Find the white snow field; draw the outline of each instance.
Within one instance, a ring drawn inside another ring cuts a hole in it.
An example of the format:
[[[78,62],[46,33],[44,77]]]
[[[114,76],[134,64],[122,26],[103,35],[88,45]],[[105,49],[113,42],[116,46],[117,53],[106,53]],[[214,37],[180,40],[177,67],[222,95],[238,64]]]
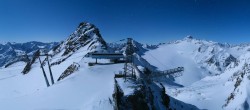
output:
[[[21,73],[27,63],[21,61],[14,63],[6,68],[0,67],[0,110],[112,110],[114,105],[112,95],[114,91],[114,75],[124,70],[124,63],[116,64],[110,64],[109,61],[104,59],[98,60],[99,63],[108,63],[106,64],[97,64],[93,66],[89,66],[89,62],[95,62],[95,59],[87,58],[86,54],[90,52],[98,52],[103,53],[116,50],[115,51],[123,52],[125,49],[125,45],[118,45],[117,50],[108,46],[101,36],[98,29],[93,25],[89,23],[81,23],[76,31],[71,34],[68,39],[61,43],[57,48],[54,48],[48,53],[52,55],[49,59],[55,83],[56,84],[52,85],[50,74],[45,56],[40,56],[41,60],[46,62],[43,65],[50,84],[51,86],[47,87],[39,60],[37,58],[31,66],[31,70],[25,74]],[[163,109],[161,100],[157,100],[161,91],[160,82],[166,89],[166,94],[170,95],[170,107],[181,109],[189,108],[193,109],[197,109],[220,110],[249,109],[250,97],[249,81],[250,77],[250,44],[235,45],[223,44],[210,41],[200,40],[195,39],[189,36],[181,40],[164,44],[148,46],[151,48],[145,47],[141,44],[135,41],[133,45],[136,50],[134,61],[139,70],[136,70],[137,77],[143,74],[140,72],[147,68],[154,71],[162,71],[178,67],[185,67],[182,75],[174,78],[170,76],[151,79],[155,82],[151,84],[155,98],[154,103],[159,109]],[[124,82],[123,79],[117,79],[119,85],[123,91],[125,96],[133,94],[134,90],[137,85],[132,81]],[[62,74],[71,64],[76,64],[80,66],[77,70],[73,71],[73,73],[61,80],[57,81]]]
[[[124,64],[101,65],[97,65],[90,67],[88,66],[87,62],[96,60],[92,59],[81,59],[84,57],[79,57],[79,55],[83,55],[85,53],[80,52],[73,55],[60,65],[52,66],[52,72],[56,81],[60,75],[64,70],[66,65],[72,64],[72,62],[76,62],[80,64],[79,70],[62,80],[57,82],[49,87],[46,87],[46,84],[39,63],[36,63],[30,73],[25,75],[20,74],[20,72],[13,70],[18,68],[13,66],[5,69],[0,69],[0,91],[1,89],[0,98],[0,109],[9,110],[108,110],[113,109],[111,104],[109,100],[112,100],[112,96],[114,84],[114,73],[117,73],[122,70]],[[44,66],[49,80],[50,80],[49,73],[47,66]]]
[[[165,70],[177,67],[184,67],[185,69],[182,76],[175,78],[175,83],[183,85],[183,87],[170,84],[164,81],[163,83],[166,88],[166,93],[175,98],[182,101],[196,106],[201,109],[218,110],[224,109],[228,110],[239,109],[249,109],[249,97],[250,89],[246,86],[249,86],[249,77],[248,79],[249,71],[248,72],[249,67],[250,53],[247,51],[250,47],[249,45],[243,45],[231,46],[221,45],[218,43],[209,41],[199,40],[191,38],[185,38],[185,39],[170,43],[161,45],[156,49],[147,51],[143,57],[145,59],[152,65],[158,68],[158,70]],[[223,63],[230,54],[237,58],[237,62],[231,62],[227,67],[223,66]],[[209,58],[213,58],[214,62],[208,63]],[[234,97],[228,100],[229,96],[233,96]],[[220,64],[216,65],[217,60]]]
[[[40,56],[44,68],[50,84],[51,86],[47,87],[41,66],[37,57],[31,57],[36,58],[33,64],[31,64],[31,69],[25,75],[21,73],[27,63],[22,62],[18,62],[11,65],[6,68],[2,67],[0,70],[0,110],[108,110],[113,109],[112,100],[112,95],[114,88],[114,74],[117,73],[123,69],[123,64],[117,64],[101,65],[89,66],[88,63],[96,61],[94,59],[86,58],[85,55],[89,52],[102,52],[106,50],[106,44],[99,33],[99,30],[93,25],[89,23],[80,23],[76,31],[71,34],[68,39],[67,39],[49,52],[51,56],[49,60],[55,83],[53,86],[52,83],[48,66],[45,56]],[[73,69],[73,73],[61,80],[57,81],[64,71],[73,64],[76,64],[80,66],[77,70]],[[104,63],[109,61],[104,59],[97,61]],[[28,64],[29,64],[33,61],[31,60]],[[39,53],[43,55],[45,53]]]

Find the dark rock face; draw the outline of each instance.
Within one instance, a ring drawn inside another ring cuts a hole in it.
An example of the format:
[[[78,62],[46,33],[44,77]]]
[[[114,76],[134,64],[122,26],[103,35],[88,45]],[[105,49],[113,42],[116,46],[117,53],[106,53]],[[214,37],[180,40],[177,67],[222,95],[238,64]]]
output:
[[[80,66],[78,63],[74,63],[70,65],[60,76],[57,81],[59,81],[70,75],[74,72],[77,71]]]
[[[229,55],[225,60],[224,64],[223,62],[224,67],[227,67],[230,63],[234,62],[235,64],[237,61],[237,59],[231,55]]]
[[[33,58],[28,62],[27,63],[25,67],[22,72],[23,74],[27,74],[31,69],[31,67],[32,65],[39,56],[41,52],[39,51],[41,50],[37,50],[33,55]]]

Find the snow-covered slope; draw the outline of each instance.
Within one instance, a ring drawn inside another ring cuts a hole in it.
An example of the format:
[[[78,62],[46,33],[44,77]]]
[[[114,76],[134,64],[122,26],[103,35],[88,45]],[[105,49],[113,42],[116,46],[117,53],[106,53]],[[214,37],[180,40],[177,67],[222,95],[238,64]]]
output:
[[[52,110],[57,109],[78,110],[110,110],[116,108],[117,103],[115,99],[120,96],[115,94],[120,87],[122,94],[121,99],[123,99],[120,107],[127,110],[135,108],[156,109],[162,110],[167,109],[176,109],[180,110],[191,109],[207,109],[211,110],[230,109],[249,109],[250,98],[249,97],[250,91],[247,87],[249,86],[250,58],[250,45],[232,45],[203,40],[199,40],[189,36],[183,39],[168,43],[164,43],[157,45],[144,45],[135,41],[132,42],[134,52],[133,56],[133,66],[137,79],[114,79],[115,74],[123,72],[125,67],[122,61],[117,64],[112,64],[108,59],[98,59],[99,64],[89,65],[96,60],[85,56],[89,53],[97,52],[98,53],[105,53],[112,52],[125,54],[126,47],[126,43],[106,43],[102,37],[97,27],[90,23],[82,22],[77,28],[67,39],[48,52],[49,58],[47,59],[45,55],[47,51],[41,51],[27,50],[26,46],[22,47],[18,46],[14,51],[21,54],[24,50],[28,55],[36,54],[30,61],[19,60],[27,57],[21,58],[5,67],[0,69],[0,109],[9,110],[13,110],[17,109],[24,110]],[[171,69],[178,67],[184,67],[184,72],[178,77],[171,75],[160,77],[155,77],[147,74],[155,74],[160,71]],[[50,62],[52,72],[55,84],[52,84],[48,61]],[[39,59],[39,57],[50,87],[47,87],[42,68]],[[33,48],[46,48],[48,47],[38,44]],[[9,48],[5,47],[0,52],[7,53]],[[20,73],[28,66],[29,70],[24,74]]]
[[[171,95],[179,100],[195,105],[201,109],[207,109],[214,110],[225,109],[248,108],[248,91],[247,87],[249,84],[249,79],[247,78],[249,73],[248,69],[249,69],[248,63],[250,58],[249,51],[250,45],[236,45],[232,46],[228,44],[222,44],[210,41],[201,40],[195,39],[189,36],[181,40],[161,45],[156,49],[147,51],[143,57],[145,59],[159,70],[165,70],[177,67],[183,66],[185,69],[180,77],[175,78],[174,85],[166,81],[162,81],[167,89],[167,94]],[[183,86],[177,86],[178,84]]]
[[[114,73],[122,70],[123,65],[119,64],[113,65],[105,65],[90,67],[89,68],[88,63],[95,60],[83,57],[89,52],[106,52],[106,44],[99,33],[98,29],[93,25],[89,23],[81,23],[75,32],[66,40],[49,52],[53,56],[49,58],[55,83],[56,84],[52,85],[51,78],[48,67],[47,60],[45,56],[40,56],[41,61],[44,62],[43,65],[46,75],[48,78],[50,86],[47,88],[45,81],[38,57],[33,57],[34,61],[31,65],[31,69],[29,70],[28,74],[23,75],[21,73],[24,67],[25,62],[18,62],[11,65],[6,68],[0,69],[0,87],[1,91],[0,98],[0,109],[11,110],[15,109],[26,110],[43,109],[41,110],[54,109],[82,109],[80,110],[104,109],[108,110],[113,108],[111,103],[113,90],[113,79]],[[62,73],[65,73],[70,66],[75,64],[79,66],[73,73],[63,79],[58,80]],[[100,60],[100,62],[109,62],[109,60]]]
[[[42,75],[42,71],[39,67],[39,65],[34,65],[34,69],[30,73],[26,75],[21,75],[12,71],[12,73],[8,76],[0,75],[6,79],[0,81],[1,94],[0,95],[0,108],[7,110],[17,110],[15,109],[24,110],[34,110],[38,109],[45,110],[53,110],[60,109],[73,110],[77,109],[84,110],[111,110],[112,106],[109,101],[112,100],[112,96],[114,83],[113,79],[114,73],[122,70],[123,65],[119,64],[115,65],[105,65],[90,67],[84,62],[88,62],[88,59],[82,60],[78,59],[73,56],[72,59],[68,59],[63,65],[71,64],[72,62],[76,62],[80,64],[80,68],[75,73],[64,79],[55,83],[54,85],[47,88],[44,79]],[[60,74],[63,70],[63,66],[59,67],[53,66],[52,69],[54,78],[58,78]],[[50,73],[49,72],[46,66],[46,73]],[[1,73],[7,70],[2,70]]]
[[[61,56],[66,56],[71,54],[82,47],[87,47],[85,51],[94,52],[101,52],[106,50],[107,49],[107,45],[105,41],[103,39],[99,31],[99,29],[92,24],[85,22],[81,22],[83,23],[80,23],[75,32],[74,32],[63,42],[55,48],[54,48],[52,52],[49,52],[54,55],[60,53]]]

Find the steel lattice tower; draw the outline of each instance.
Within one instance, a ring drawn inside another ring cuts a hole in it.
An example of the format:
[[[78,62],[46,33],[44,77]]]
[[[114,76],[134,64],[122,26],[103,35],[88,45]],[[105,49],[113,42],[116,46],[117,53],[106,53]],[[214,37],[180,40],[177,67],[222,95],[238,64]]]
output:
[[[132,77],[136,76],[134,74],[133,64],[133,60],[134,48],[132,42],[132,38],[127,38],[127,43],[125,53],[126,62],[125,63],[124,68],[125,80],[127,76],[131,75]]]

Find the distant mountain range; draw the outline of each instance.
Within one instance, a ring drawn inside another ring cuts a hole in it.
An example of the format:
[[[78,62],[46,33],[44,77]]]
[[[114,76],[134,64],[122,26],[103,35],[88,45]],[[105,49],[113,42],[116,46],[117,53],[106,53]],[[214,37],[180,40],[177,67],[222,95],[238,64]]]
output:
[[[154,109],[159,110],[187,110],[207,109],[211,110],[230,109],[249,109],[250,98],[250,90],[248,87],[250,84],[250,44],[237,45],[223,44],[211,41],[196,39],[189,35],[183,39],[156,45],[145,45],[133,40],[130,47],[133,52],[133,64],[128,68],[129,64],[126,64],[122,61],[116,64],[109,59],[98,59],[99,64],[93,64],[97,60],[87,56],[90,53],[122,53],[125,55],[128,44],[125,40],[120,40],[123,42],[106,43],[100,33],[98,28],[91,23],[81,22],[76,29],[67,39],[60,43],[55,42],[49,43],[34,42],[20,43],[10,43],[0,44],[0,66],[4,66],[0,71],[0,87],[1,91],[0,98],[9,100],[0,100],[0,109],[21,109],[25,110],[44,109],[57,109],[108,110],[112,109],[131,110],[150,110]],[[53,76],[56,84],[52,85],[52,81],[46,81],[51,85],[47,87],[44,80],[47,73],[47,79],[52,79],[49,71],[53,72]],[[166,71],[171,73],[174,69],[182,66],[185,70],[177,74],[166,74]],[[51,57],[39,56],[40,60],[36,55],[45,53],[51,54]],[[126,69],[129,75],[123,74]],[[121,77],[119,78],[114,78],[115,74]],[[28,102],[32,106],[27,105]]]
[[[45,52],[47,52],[53,48],[54,46],[58,45],[58,42],[45,43],[34,41],[31,42],[21,43],[8,42],[3,44],[0,44],[0,67],[4,66],[5,65],[14,61],[22,60],[27,61],[23,57],[23,55],[27,55],[28,56],[33,55],[33,53],[39,49],[40,49]]]

